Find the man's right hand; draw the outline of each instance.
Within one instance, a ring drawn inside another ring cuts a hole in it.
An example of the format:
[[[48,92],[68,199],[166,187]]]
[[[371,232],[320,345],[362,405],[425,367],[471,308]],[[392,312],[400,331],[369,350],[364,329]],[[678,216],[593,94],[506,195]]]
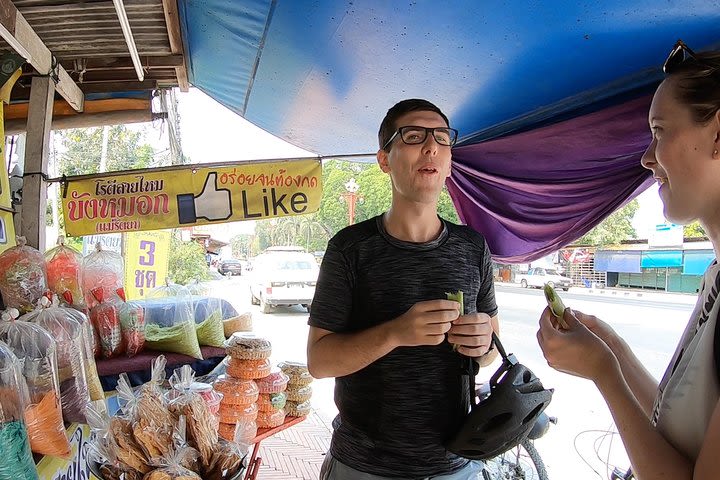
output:
[[[390,335],[394,343],[398,346],[438,345],[444,341],[446,334],[460,314],[459,310],[460,306],[458,302],[442,299],[419,302],[414,305],[405,313],[390,322]]]

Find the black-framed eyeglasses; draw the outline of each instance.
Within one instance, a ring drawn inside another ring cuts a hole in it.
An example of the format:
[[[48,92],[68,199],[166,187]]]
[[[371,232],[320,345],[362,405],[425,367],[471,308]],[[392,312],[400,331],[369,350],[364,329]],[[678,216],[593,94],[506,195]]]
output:
[[[425,142],[428,134],[431,134],[437,143],[443,146],[452,146],[456,143],[459,132],[455,129],[447,127],[440,127],[430,128],[419,126],[404,126],[397,129],[395,132],[383,146],[381,150],[385,150],[393,141],[399,135],[403,142],[410,145],[421,144]]]
[[[718,65],[713,65],[699,58],[696,53],[685,44],[682,40],[678,40],[675,44],[663,65],[663,72],[667,74],[671,73],[679,66],[689,59],[703,66],[718,71]]]

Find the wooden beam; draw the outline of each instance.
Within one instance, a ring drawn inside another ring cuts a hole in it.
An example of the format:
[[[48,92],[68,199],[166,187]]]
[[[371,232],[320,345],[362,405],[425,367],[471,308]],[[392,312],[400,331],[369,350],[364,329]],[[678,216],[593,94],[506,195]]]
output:
[[[147,99],[123,98],[114,98],[112,99],[106,99],[86,101],[84,113],[91,114],[118,111],[138,110],[151,111],[151,100]],[[29,103],[13,103],[15,104],[5,105],[4,114],[5,122],[22,119],[24,122],[28,116]],[[65,101],[61,100],[54,101],[53,112],[53,122],[58,116],[79,115]]]
[[[42,75],[48,75],[54,72],[53,55],[14,5],[11,0],[0,0],[0,35],[18,54],[22,56]],[[57,84],[55,88],[66,101],[77,111],[83,111],[84,95],[62,66],[57,65]]]
[[[50,131],[53,101],[54,97],[54,84],[50,77],[34,77],[32,82],[27,130],[25,156],[24,160],[23,201],[21,216],[21,233],[27,240],[27,244],[36,248],[41,251],[45,250],[46,244],[45,240],[47,197],[47,181]]]
[[[120,69],[125,70],[134,68],[132,61],[129,57],[105,57],[101,58],[87,58],[85,66],[85,71],[101,70]],[[150,70],[160,68],[170,68],[184,65],[183,55],[173,54],[162,56],[141,56],[141,61],[144,68]],[[75,62],[68,60],[62,62],[65,68],[70,71],[75,70]]]
[[[157,81],[153,80],[145,80],[142,82],[101,82],[83,85],[81,87],[83,92],[87,94],[90,93],[103,93],[116,92],[139,91],[153,90],[157,88]]]
[[[185,62],[186,58],[179,21],[179,14],[176,0],[162,0],[164,13],[165,15],[171,51],[174,54],[179,54],[183,55],[183,65],[176,67],[176,74],[180,90],[183,92],[189,91],[189,84]]]
[[[122,111],[117,111],[94,113],[84,113],[54,117],[51,126],[51,130],[59,130],[75,128],[88,128],[109,125],[114,125],[151,122],[155,119],[161,117],[157,114],[153,114],[150,110],[126,110]],[[5,135],[15,135],[25,132],[27,128],[27,121],[23,118],[21,119],[7,120],[5,123]]]

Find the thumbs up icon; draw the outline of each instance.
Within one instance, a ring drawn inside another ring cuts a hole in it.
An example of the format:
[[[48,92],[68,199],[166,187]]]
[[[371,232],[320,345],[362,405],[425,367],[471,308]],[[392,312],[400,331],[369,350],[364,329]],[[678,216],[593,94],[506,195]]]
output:
[[[220,189],[217,185],[217,172],[210,172],[207,177],[201,193],[196,196],[193,193],[177,195],[179,224],[195,223],[200,218],[212,221],[227,220],[232,214],[231,194],[229,189]]]

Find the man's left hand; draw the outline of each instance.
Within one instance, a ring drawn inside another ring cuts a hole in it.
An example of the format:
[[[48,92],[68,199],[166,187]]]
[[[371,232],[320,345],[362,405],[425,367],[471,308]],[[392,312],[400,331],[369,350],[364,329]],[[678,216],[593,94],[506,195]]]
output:
[[[485,355],[489,350],[492,340],[493,329],[490,316],[484,313],[477,313],[459,316],[453,323],[448,333],[448,340],[451,344],[458,345],[458,352],[467,356],[476,358]]]

